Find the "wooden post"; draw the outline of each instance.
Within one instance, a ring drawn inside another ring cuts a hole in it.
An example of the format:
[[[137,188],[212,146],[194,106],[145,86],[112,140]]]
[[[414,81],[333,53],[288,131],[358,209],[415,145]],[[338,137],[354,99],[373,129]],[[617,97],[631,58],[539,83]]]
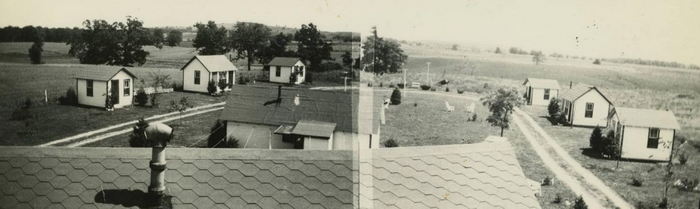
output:
[[[45,100],[45,104],[48,104],[48,98],[47,91],[45,88],[44,92]]]

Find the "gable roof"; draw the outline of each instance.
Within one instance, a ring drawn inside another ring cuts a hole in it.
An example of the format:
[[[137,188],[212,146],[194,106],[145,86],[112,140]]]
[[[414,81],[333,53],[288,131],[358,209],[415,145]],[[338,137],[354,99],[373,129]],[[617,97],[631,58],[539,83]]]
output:
[[[506,140],[498,142],[485,142],[474,144],[409,147],[401,147],[372,150],[372,174],[362,174],[373,180],[371,185],[373,194],[371,198],[376,208],[517,208],[540,208],[533,189],[530,185],[532,181],[525,177],[510,144]],[[366,189],[362,182],[360,190]]]
[[[662,128],[680,130],[680,126],[675,117],[673,112],[667,111],[648,109],[627,108],[619,107],[615,107],[614,110],[618,117],[620,123],[626,126],[647,127]]]
[[[555,80],[547,79],[531,78],[527,78],[523,84],[524,85],[528,83],[529,82],[531,87],[536,88],[543,88],[556,89],[560,89],[560,87],[557,81]]]
[[[295,65],[298,61],[301,61],[300,58],[294,57],[276,57],[272,59],[267,65],[274,66],[291,66]]]
[[[80,79],[94,80],[105,81],[111,80],[115,75],[121,71],[123,71],[128,74],[134,78],[138,78],[134,74],[123,67],[105,66],[98,66],[100,67],[88,68],[82,68],[75,72],[75,78]]]
[[[233,63],[229,61],[227,57],[223,55],[198,55],[189,60],[181,69],[182,70],[187,67],[190,63],[196,59],[210,72],[236,71],[237,69]]]
[[[559,92],[559,98],[574,102],[576,100],[587,93],[591,91],[595,91],[596,92],[600,95],[610,104],[612,104],[612,103],[597,87],[584,85],[578,85],[570,89],[562,89],[560,94]]]
[[[336,91],[315,90],[296,88],[282,88],[281,103],[263,104],[273,101],[277,98],[278,89],[274,87],[252,86],[243,86],[239,85],[233,87],[229,94],[225,107],[219,119],[230,121],[245,123],[269,125],[275,126],[284,125],[293,125],[302,120],[310,120],[337,124],[334,130],[352,133],[357,133],[357,105],[353,105],[358,96],[358,90],[345,91]],[[373,133],[377,133],[379,129],[379,123],[373,123]],[[299,105],[294,105],[294,97],[299,94]],[[377,116],[380,104],[376,103],[374,109]],[[377,122],[379,117],[373,117]]]
[[[238,149],[234,152],[226,149],[166,148],[167,168],[165,175],[167,195],[172,196],[173,208],[242,208],[246,207],[273,208],[308,208],[312,207],[333,209],[340,208],[353,208],[353,168],[352,151],[277,150]],[[80,208],[84,207],[109,208],[138,207],[148,203],[144,195],[148,192],[151,152],[140,148],[0,147],[0,202],[3,208],[43,208],[54,205],[64,208]]]
[[[307,136],[319,137],[326,138],[330,138],[335,130],[336,124],[327,122],[308,120],[300,120],[294,127],[291,132],[293,134]]]

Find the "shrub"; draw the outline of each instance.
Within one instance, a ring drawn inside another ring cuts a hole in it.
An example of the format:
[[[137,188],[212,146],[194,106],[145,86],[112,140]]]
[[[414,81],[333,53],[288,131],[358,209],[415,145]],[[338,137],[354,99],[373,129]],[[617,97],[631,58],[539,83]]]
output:
[[[67,90],[65,95],[61,96],[58,100],[60,105],[76,105],[78,101],[76,92],[75,92],[73,88],[72,87]]]
[[[402,90],[405,86],[405,84],[403,83],[399,83],[396,85],[398,88],[402,88]]]
[[[483,87],[484,89],[488,89],[489,88],[489,84],[488,83],[484,83]]]
[[[20,121],[28,119],[32,117],[31,112],[26,108],[17,108],[17,109],[13,111],[11,115],[10,120],[16,121]]]
[[[446,87],[445,90],[446,92],[450,92],[450,91],[449,87]]]
[[[31,108],[33,105],[33,103],[31,99],[27,97],[22,104],[22,108],[27,109]]]
[[[247,84],[250,80],[251,79],[246,76],[240,75],[238,77],[238,83],[239,85],[243,85]]]
[[[159,95],[155,93],[154,93],[150,95],[150,101],[152,109],[154,107],[158,107],[159,105],[160,104],[158,99]]]
[[[217,87],[215,82],[213,81],[209,81],[207,87],[207,89],[208,93],[213,95],[214,94],[217,92]]]
[[[214,125],[210,128],[210,133],[208,137],[207,142],[208,142],[207,147],[213,148],[220,147],[224,147],[224,146],[223,142],[226,136],[226,131],[225,122],[220,120],[217,120]]]
[[[681,191],[687,191],[685,192],[693,191],[693,189],[699,184],[698,179],[691,180],[689,179],[683,178],[685,179],[680,180],[681,185],[677,188]]]
[[[476,121],[477,119],[477,115],[478,114],[474,113],[471,118],[471,121]]]
[[[380,82],[379,85],[380,88],[383,87],[383,82]]]
[[[431,86],[430,91],[436,91],[436,90],[433,86],[432,88]]]
[[[679,154],[679,162],[681,165],[685,165],[686,164],[688,160],[688,156],[684,153],[686,152],[683,152]]]
[[[553,201],[552,202],[552,203],[559,204],[562,202],[562,198],[560,194],[558,193],[557,193]]]
[[[643,184],[642,180],[638,179],[635,177],[633,177],[632,180],[631,185],[637,187],[641,187]]]
[[[429,90],[432,88],[430,87],[432,86],[428,85],[422,84],[424,85],[420,85],[421,90]]]
[[[396,88],[394,84],[390,84],[389,87],[390,88]]]
[[[589,145],[595,153],[600,154],[602,153],[603,149],[603,141],[602,130],[599,128],[601,127],[595,127],[589,139]]]
[[[226,82],[220,81],[218,83],[218,88],[222,91],[227,88],[228,84]]]
[[[417,107],[419,105],[416,103],[414,103],[414,107]]]
[[[551,99],[549,104],[548,107],[548,111],[550,119],[551,120],[556,122],[558,120],[556,120],[560,114],[560,108],[559,103],[557,99]]]
[[[145,118],[141,117],[133,128],[133,130],[129,138],[129,145],[132,147],[147,147],[149,146],[145,137],[144,130],[150,125],[143,119]]]
[[[581,196],[580,196],[576,198],[573,208],[576,209],[588,209],[588,208],[585,202]]]
[[[457,89],[457,93],[459,94],[463,94],[464,92],[464,90],[462,89]]]
[[[401,102],[402,96],[400,90],[397,88],[395,88],[392,93],[390,99],[392,105],[399,105]]]
[[[182,83],[176,82],[172,82],[171,85],[171,89],[172,87],[174,91],[183,91],[183,87]]]
[[[593,64],[598,65],[602,64],[600,63],[602,62],[598,59],[595,59],[593,63]]]
[[[385,147],[389,148],[394,147],[399,147],[399,144],[395,141],[397,140],[391,139],[386,140],[384,143],[383,143]]]
[[[664,209],[668,208],[668,200],[665,196],[661,201],[658,206],[658,208]]]
[[[551,177],[547,176],[542,180],[541,186],[548,186],[552,184],[552,180]]]
[[[658,207],[652,203],[648,202],[644,202],[640,201],[638,202],[637,203],[635,207],[637,209],[655,209]]]
[[[142,86],[139,90],[137,90],[135,97],[134,97],[136,105],[143,106],[144,106],[147,104],[148,100],[148,96]]]

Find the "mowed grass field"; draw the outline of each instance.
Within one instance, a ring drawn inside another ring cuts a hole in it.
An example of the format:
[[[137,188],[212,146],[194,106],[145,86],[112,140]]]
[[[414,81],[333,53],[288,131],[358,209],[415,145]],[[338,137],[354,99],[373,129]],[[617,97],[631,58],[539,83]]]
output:
[[[536,107],[528,106],[521,109],[527,112],[548,133],[557,140],[558,144],[583,166],[600,178],[609,186],[615,190],[631,204],[635,205],[639,202],[647,202],[656,204],[660,201],[664,191],[665,166],[661,163],[645,162],[621,161],[617,168],[617,161],[591,157],[583,154],[583,149],[589,147],[589,138],[592,132],[593,128],[561,126],[553,126],[545,117],[547,112],[545,107]],[[684,144],[676,151],[691,156],[685,165],[679,165],[677,160],[675,160],[673,183],[678,179],[700,179],[700,147],[700,143],[695,141]],[[693,208],[697,206],[700,193],[678,191],[676,188],[671,188],[668,193],[669,201],[673,208]],[[640,187],[631,186],[632,178],[640,179],[644,184]]]

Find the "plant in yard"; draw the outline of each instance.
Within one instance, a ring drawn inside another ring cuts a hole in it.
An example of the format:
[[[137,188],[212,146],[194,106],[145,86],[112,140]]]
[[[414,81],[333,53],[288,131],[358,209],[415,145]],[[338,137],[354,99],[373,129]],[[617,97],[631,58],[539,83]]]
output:
[[[62,105],[76,105],[77,103],[77,95],[73,88],[71,87],[65,92],[67,93],[63,96],[59,97],[59,103]]]
[[[145,91],[143,87],[142,87],[137,90],[135,97],[134,97],[136,105],[143,106],[145,106],[147,103],[149,98]]]
[[[151,107],[158,107],[159,105],[158,97],[159,89],[167,87],[168,84],[170,79],[170,75],[151,73],[152,85],[153,89],[154,87],[154,92],[152,93],[150,97]]]
[[[603,155],[605,156],[609,159],[619,159],[620,157],[620,151],[619,147],[614,138],[610,137],[602,137],[603,141],[602,146],[603,144],[602,151]]]
[[[548,111],[551,122],[552,120],[553,122],[555,126],[558,118],[561,113],[560,112],[560,110],[559,101],[556,99],[551,99],[549,104],[548,107]]]
[[[422,84],[424,85],[420,85],[421,90],[426,90],[426,91],[431,89],[431,86],[429,85]]]
[[[224,90],[225,89],[226,89],[228,85],[227,83],[223,81],[219,81],[218,83],[218,87],[222,93]]]
[[[492,114],[485,119],[493,126],[496,126],[501,128],[500,136],[503,136],[503,130],[509,128],[510,120],[508,116],[513,113],[514,109],[522,105],[523,104],[523,100],[519,95],[515,88],[507,89],[502,88],[485,97],[481,98],[482,103],[487,106],[489,110]]]
[[[397,141],[392,138],[387,140],[383,143],[385,147],[389,148],[393,147],[397,147],[400,145],[396,142]]]
[[[560,194],[558,193],[557,193],[553,201],[552,202],[552,203],[559,204],[562,202],[562,198]]]
[[[179,121],[181,121],[182,115],[182,113],[186,111],[188,109],[193,107],[193,105],[189,100],[189,98],[185,96],[186,97],[182,97],[179,101],[171,100],[170,105],[170,110],[173,111],[178,111],[179,113]]]
[[[686,152],[683,152],[679,154],[679,159],[678,157],[680,165],[685,165],[687,162],[689,157],[684,153]]]
[[[416,103],[414,103],[414,107],[417,107],[419,105]]]
[[[662,199],[660,203],[659,202],[658,208],[664,209],[668,208],[668,199],[669,198],[665,197],[663,198]]]
[[[595,127],[593,130],[591,135],[589,139],[589,145],[592,150],[597,154],[602,154],[603,148],[603,138],[602,131],[600,127]]]
[[[450,91],[449,87],[446,87],[445,90],[446,92],[450,92]]]
[[[114,109],[113,97],[116,96],[109,93],[107,93],[105,97],[105,109],[108,111],[113,111]]]
[[[402,95],[401,94],[400,90],[397,88],[395,88],[392,93],[390,99],[392,105],[397,105],[401,104]]]
[[[24,105],[19,107],[13,111],[10,117],[10,120],[16,121],[20,121],[28,119],[32,117],[32,115],[29,109],[26,105]]]
[[[574,204],[573,208],[576,209],[586,209],[588,208],[587,205],[583,199],[582,196],[578,196],[580,197],[577,197],[574,203]]]
[[[476,121],[477,119],[477,115],[475,112],[474,114],[466,120],[471,121]]]
[[[432,87],[431,86],[430,91],[436,91],[436,88]]]
[[[641,187],[643,184],[642,180],[635,178],[637,177],[632,177],[632,180],[631,185],[637,187]]]
[[[207,147],[213,148],[220,147],[224,147],[225,140],[226,134],[226,125],[224,121],[218,120],[217,120],[214,125],[210,128],[210,133],[207,140],[208,144]]]
[[[698,179],[691,180],[686,178],[685,178],[680,180],[680,184],[678,187],[679,190],[688,192],[693,191],[693,189],[699,184]]]
[[[546,176],[543,180],[541,184],[541,186],[547,186],[551,185],[552,181],[552,179],[548,176]]]
[[[458,89],[457,90],[458,95],[459,94],[463,94],[464,93],[464,89],[460,89],[462,88]]]
[[[129,145],[132,147],[148,147],[148,146],[147,139],[146,141],[144,130],[150,125],[143,119],[145,118],[141,117],[133,128],[133,130],[129,137]]]
[[[380,82],[379,85],[380,88],[383,87],[383,82]]]
[[[217,87],[215,82],[213,81],[209,81],[207,86],[207,90],[210,95],[214,95],[217,91]]]

